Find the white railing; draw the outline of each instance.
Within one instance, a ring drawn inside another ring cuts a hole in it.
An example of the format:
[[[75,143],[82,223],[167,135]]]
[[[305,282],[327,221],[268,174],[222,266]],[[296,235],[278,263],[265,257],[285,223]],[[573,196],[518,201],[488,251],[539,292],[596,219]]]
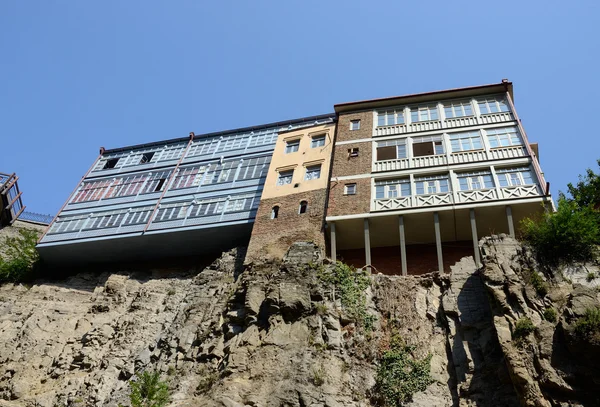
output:
[[[481,124],[489,124],[505,122],[514,120],[512,114],[509,112],[501,112],[499,113],[495,113],[485,114],[480,116],[479,120]]]
[[[452,153],[448,156],[444,155],[439,155],[416,157],[391,160],[377,161],[372,164],[372,172],[390,171],[432,166],[476,162],[491,160],[516,158],[528,156],[525,146],[511,146],[509,147],[494,148],[489,151],[483,150],[476,150]]]
[[[456,195],[457,195],[457,203],[464,203],[479,202],[497,199],[497,191],[494,189],[483,189],[485,190],[462,191],[458,191]]]
[[[415,205],[413,206],[420,207],[439,205],[452,204],[453,198],[451,193],[442,193],[444,194],[423,195],[419,195],[415,196]]]
[[[505,187],[500,189],[502,194],[502,198],[507,199],[513,198],[517,198],[532,197],[541,195],[537,185],[522,185],[524,186],[509,187]]]
[[[444,124],[443,123],[444,128],[450,128],[468,126],[479,124],[477,122],[477,118],[474,116],[465,116],[467,117],[449,118],[445,119]]]
[[[412,206],[411,197],[397,197],[399,198],[382,199],[378,199],[374,200],[374,204],[373,208],[377,211],[382,210],[388,210],[408,208]]]

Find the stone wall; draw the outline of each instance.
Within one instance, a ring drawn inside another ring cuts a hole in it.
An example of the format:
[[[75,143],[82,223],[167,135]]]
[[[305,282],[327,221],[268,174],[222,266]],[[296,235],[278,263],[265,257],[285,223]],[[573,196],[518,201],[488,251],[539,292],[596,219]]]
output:
[[[3,244],[6,237],[16,237],[20,235],[18,230],[24,229],[28,229],[37,231],[40,236],[46,230],[46,225],[42,225],[30,222],[26,222],[17,220],[11,226],[0,227],[0,256],[2,256],[4,252]]]
[[[281,259],[292,243],[297,241],[314,242],[324,249],[325,245],[324,236],[322,230],[323,225],[326,194],[325,188],[301,193],[274,198],[261,200],[253,228],[246,259],[247,263],[259,260]],[[308,201],[308,211],[303,214],[299,214],[299,206],[301,201]],[[277,219],[271,219],[272,209],[275,205],[279,207]]]

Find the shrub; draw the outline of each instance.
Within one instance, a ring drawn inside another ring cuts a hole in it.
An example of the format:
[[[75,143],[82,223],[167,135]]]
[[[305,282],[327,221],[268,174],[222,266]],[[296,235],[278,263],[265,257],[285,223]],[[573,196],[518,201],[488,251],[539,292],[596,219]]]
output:
[[[36,272],[39,266],[40,261],[38,253],[35,247],[39,235],[37,231],[29,229],[18,229],[19,236],[13,237],[7,237],[1,245],[5,250],[5,255],[0,257],[0,283],[7,282],[17,282],[28,281],[34,278]]]
[[[522,340],[528,336],[528,335],[534,331],[535,327],[530,319],[526,317],[523,317],[518,320],[515,325],[513,333],[513,338],[518,341]]]
[[[575,324],[575,331],[576,335],[583,339],[596,343],[600,343],[600,308],[591,308],[586,310],[584,316],[578,319]]]
[[[539,296],[544,297],[548,292],[548,286],[539,273],[533,270],[531,270],[528,275],[529,282],[533,287]]]
[[[597,277],[595,273],[593,272],[589,272],[586,277],[587,282],[591,282],[592,281]]]
[[[551,307],[545,309],[543,315],[545,320],[546,320],[553,323],[557,321],[557,313],[555,309]]]
[[[377,395],[381,400],[385,406],[394,407],[398,407],[403,405],[403,403],[411,401],[413,396],[417,392],[423,391],[431,384],[435,382],[430,375],[430,370],[431,354],[423,359],[418,359],[413,356],[414,346],[408,346],[393,338],[391,342],[390,349],[384,352],[380,360],[380,364],[377,371],[376,382],[376,388]]]
[[[145,371],[137,374],[137,380],[130,382],[130,401],[132,407],[164,407],[169,401],[170,397],[168,389],[168,385],[164,382],[160,381],[160,372],[149,372]]]
[[[312,381],[315,386],[320,386],[324,384],[326,375],[325,370],[323,366],[321,366],[317,368],[313,368],[312,373]]]
[[[591,169],[587,169],[584,176],[579,175],[579,181],[575,186],[571,183],[568,184],[568,191],[571,196],[570,200],[576,203],[580,207],[594,207],[598,208],[598,204],[600,204],[600,174],[594,173]],[[597,162],[600,167],[600,159]]]
[[[591,207],[580,207],[574,202],[561,197],[558,203],[558,207],[555,213],[547,212],[537,219],[529,218],[524,219],[522,223],[523,238],[530,244],[535,251],[540,262],[549,266],[557,266],[560,262],[587,261],[594,259],[596,254],[596,245],[600,240],[600,229],[597,219],[597,215]]]

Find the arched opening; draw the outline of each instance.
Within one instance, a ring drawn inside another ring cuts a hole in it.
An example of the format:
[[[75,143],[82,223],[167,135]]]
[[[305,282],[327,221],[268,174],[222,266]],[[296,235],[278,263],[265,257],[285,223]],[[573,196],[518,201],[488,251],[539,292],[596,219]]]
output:
[[[300,203],[299,210],[298,214],[302,214],[306,213],[308,205],[307,201],[301,201]]]
[[[278,218],[279,206],[273,206],[271,212],[271,219],[275,219]]]

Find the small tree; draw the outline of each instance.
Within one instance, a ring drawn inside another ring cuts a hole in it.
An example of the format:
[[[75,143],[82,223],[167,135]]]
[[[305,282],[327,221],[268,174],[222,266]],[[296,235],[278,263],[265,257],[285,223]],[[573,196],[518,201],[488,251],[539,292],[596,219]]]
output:
[[[579,180],[576,185],[569,183],[568,186],[568,192],[573,197],[568,199],[575,202],[580,207],[591,207],[595,209],[600,209],[600,174],[594,173],[591,169],[587,169],[584,176],[580,175]],[[598,160],[598,164],[600,167],[600,160]]]
[[[35,270],[39,265],[39,256],[35,246],[39,235],[37,231],[29,229],[18,229],[18,236],[5,238],[4,242],[0,244],[4,250],[4,255],[0,257],[0,283],[5,282],[18,282],[33,278]]]
[[[164,407],[169,401],[170,397],[167,383],[160,381],[160,372],[149,372],[145,371],[137,374],[137,380],[130,382],[131,391],[130,396],[131,407]]]

